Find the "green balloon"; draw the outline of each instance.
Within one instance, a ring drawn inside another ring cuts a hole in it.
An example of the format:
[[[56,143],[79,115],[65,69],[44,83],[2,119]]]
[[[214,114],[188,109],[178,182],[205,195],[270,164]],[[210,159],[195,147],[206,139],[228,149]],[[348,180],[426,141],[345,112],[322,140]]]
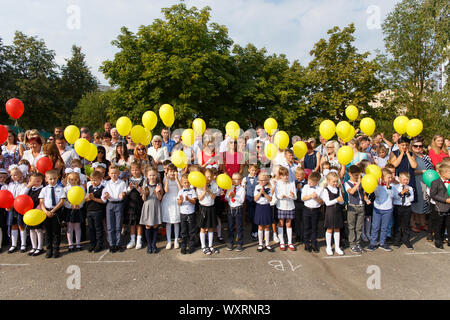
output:
[[[450,195],[450,185],[449,184],[447,190],[449,197]]]
[[[430,188],[431,187],[431,183],[435,180],[439,179],[439,174],[434,170],[426,170],[423,174],[422,178],[424,183]]]

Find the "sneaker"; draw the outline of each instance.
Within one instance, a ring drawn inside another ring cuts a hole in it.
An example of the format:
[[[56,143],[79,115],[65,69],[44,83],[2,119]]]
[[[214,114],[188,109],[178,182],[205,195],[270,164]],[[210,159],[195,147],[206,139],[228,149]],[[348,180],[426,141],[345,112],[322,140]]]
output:
[[[209,248],[209,249],[212,255],[214,253],[219,253],[219,250],[212,247]]]
[[[261,245],[259,245],[257,249],[258,252],[262,252],[264,249],[265,248]]]
[[[279,243],[280,241],[276,232],[275,234],[274,232],[273,236],[273,240],[275,243]]]
[[[181,254],[185,255],[187,252],[185,247],[181,248],[180,253],[181,251]]]
[[[405,243],[405,245],[408,249],[413,250],[414,250],[414,249],[411,243],[409,241]]]
[[[332,256],[333,254],[332,248],[331,247],[327,247],[326,250],[327,255]]]
[[[35,253],[36,249],[32,248],[28,253],[29,256],[31,256]]]
[[[206,248],[202,248],[202,252],[207,255],[211,255],[211,250],[210,252],[209,248],[205,247]]]
[[[335,251],[337,254],[342,256],[343,254],[344,256],[344,252],[340,249],[342,248],[336,247],[335,246]]]
[[[238,252],[242,252],[243,250],[243,246],[242,245],[238,245],[236,251]]]
[[[361,249],[357,246],[353,247],[352,246],[351,250],[353,253],[357,253],[357,254],[361,253]]]
[[[178,249],[179,247],[179,243],[176,239],[176,241],[174,241],[174,249]]]
[[[394,251],[386,244],[382,244],[384,245],[380,245],[380,248],[384,250],[385,251],[389,252]]]
[[[140,241],[138,242],[137,243],[135,249],[138,250],[142,248],[142,242]]]
[[[229,243],[227,245],[227,249],[228,251],[232,251],[233,249],[233,244]]]
[[[367,248],[368,251],[373,251],[377,249],[377,246],[375,245],[369,245]]]
[[[171,242],[169,241],[166,246],[166,249],[169,250],[171,249]]]
[[[131,249],[131,248],[135,247],[136,244],[135,241],[131,240],[127,245],[126,247],[127,249]]]

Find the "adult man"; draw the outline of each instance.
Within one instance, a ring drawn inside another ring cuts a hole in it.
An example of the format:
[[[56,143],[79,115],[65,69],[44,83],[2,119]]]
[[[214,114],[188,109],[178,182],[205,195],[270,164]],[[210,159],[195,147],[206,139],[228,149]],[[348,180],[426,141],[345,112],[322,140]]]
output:
[[[161,131],[161,135],[163,140],[162,145],[162,147],[166,147],[169,153],[170,155],[176,143],[175,141],[170,139],[170,132],[168,128],[166,127],[164,127]]]
[[[105,133],[111,134],[112,126],[113,125],[109,122],[106,122],[104,125],[104,129]]]
[[[92,142],[92,138],[90,134],[88,129],[84,127],[80,130],[81,134],[80,137],[85,139],[89,141],[90,142]]]
[[[370,162],[373,163],[374,163],[373,157],[371,153],[367,151],[370,145],[370,140],[368,136],[364,135],[359,137],[358,138],[361,152],[366,153]]]
[[[55,135],[55,143],[61,156],[62,157],[66,167],[70,168],[73,159],[79,159],[79,157],[77,153],[76,153],[74,149],[67,146],[65,138],[61,135],[57,135],[56,137]]]
[[[63,128],[61,127],[57,127],[54,129],[54,133],[53,135],[54,137],[58,136],[63,135]]]
[[[122,140],[119,134],[117,129],[116,128],[112,128],[111,131],[111,142],[113,146],[115,146]]]

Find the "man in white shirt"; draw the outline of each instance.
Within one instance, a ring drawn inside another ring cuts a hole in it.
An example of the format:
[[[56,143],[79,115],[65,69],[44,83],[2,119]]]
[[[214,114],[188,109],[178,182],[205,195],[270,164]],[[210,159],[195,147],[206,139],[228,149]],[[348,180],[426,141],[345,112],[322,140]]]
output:
[[[74,159],[80,159],[78,155],[72,147],[67,146],[66,141],[64,137],[60,135],[56,136],[55,137],[55,143],[65,164],[66,167],[70,169],[72,161]]]

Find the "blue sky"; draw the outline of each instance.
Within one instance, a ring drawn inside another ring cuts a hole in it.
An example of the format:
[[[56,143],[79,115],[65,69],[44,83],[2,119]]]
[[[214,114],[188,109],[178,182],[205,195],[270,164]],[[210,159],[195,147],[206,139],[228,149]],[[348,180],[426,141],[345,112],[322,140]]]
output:
[[[384,50],[383,36],[379,25],[399,0],[185,0],[186,5],[201,8],[209,5],[212,9],[212,21],[226,26],[233,41],[243,46],[251,42],[259,48],[266,47],[269,53],[286,54],[290,61],[299,60],[305,66],[310,60],[309,52],[320,38],[326,37],[326,32],[336,25],[342,28],[354,21],[356,28],[356,38],[355,45],[362,51]],[[44,39],[48,48],[55,50],[57,63],[61,64],[69,57],[72,44],[81,46],[92,72],[102,84],[108,84],[98,69],[103,61],[114,57],[116,50],[110,43],[117,37],[122,26],[127,27],[135,33],[140,25],[150,25],[155,18],[162,18],[161,8],[177,4],[177,0],[21,0],[2,2],[2,19],[0,19],[0,36],[5,44],[11,44],[15,30]]]

